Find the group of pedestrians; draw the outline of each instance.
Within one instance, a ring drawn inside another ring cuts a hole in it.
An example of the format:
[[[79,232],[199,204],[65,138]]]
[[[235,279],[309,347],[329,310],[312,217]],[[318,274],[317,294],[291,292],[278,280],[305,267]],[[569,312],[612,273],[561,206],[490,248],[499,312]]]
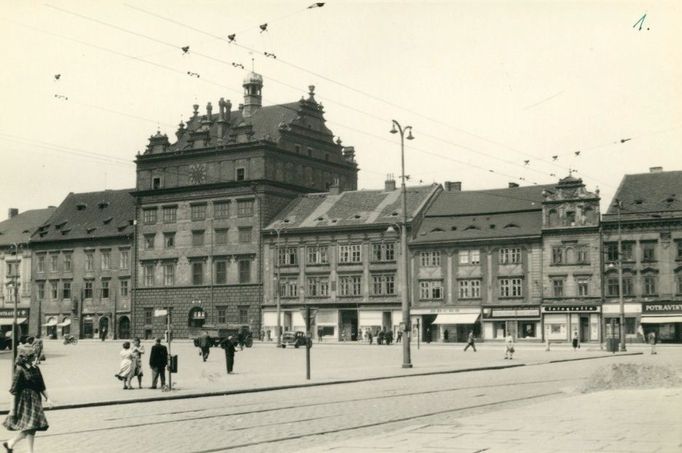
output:
[[[514,339],[512,335],[507,335],[505,338],[505,354],[504,359],[512,360],[515,350],[514,343]],[[464,346],[464,351],[466,351],[471,347],[475,353],[476,351],[474,331],[469,331],[465,348]]]
[[[145,349],[140,340],[137,336],[133,341],[132,346],[129,341],[125,341],[120,352],[121,359],[119,370],[114,376],[118,379],[123,382],[123,389],[133,389],[132,379],[137,377],[138,388],[142,389],[142,378],[144,374],[142,362],[142,357],[145,353]],[[168,352],[167,347],[161,344],[161,338],[157,338],[154,345],[151,349],[149,364],[152,371],[152,384],[150,388],[156,389],[159,378],[161,382],[161,388],[165,388],[165,369],[168,363]]]

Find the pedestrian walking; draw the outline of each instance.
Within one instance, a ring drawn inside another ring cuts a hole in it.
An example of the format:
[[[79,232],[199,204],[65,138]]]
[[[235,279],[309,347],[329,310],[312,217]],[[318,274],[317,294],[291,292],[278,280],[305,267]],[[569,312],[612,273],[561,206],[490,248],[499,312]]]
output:
[[[141,343],[140,339],[136,336],[133,341],[132,351],[133,365],[133,372],[132,376],[136,376],[138,381],[138,385],[141,390],[142,387],[143,368],[142,365],[142,356],[145,352],[144,346]]]
[[[385,341],[387,345],[388,345],[392,344],[393,340],[393,334],[391,330],[388,330],[385,335]]]
[[[130,384],[133,374],[133,354],[131,349],[131,345],[129,341],[125,341],[122,346],[122,350],[120,352],[121,360],[118,373],[114,375],[117,379],[123,381],[123,389],[132,389],[132,386]]]
[[[108,333],[107,328],[106,326],[103,326],[100,331],[100,337],[102,342],[104,342],[106,338]]]
[[[577,351],[578,348],[580,348],[578,333],[577,331],[574,331],[572,340],[572,344],[574,351]]]
[[[475,353],[476,351],[474,334],[472,330],[470,330],[468,336],[467,344],[464,349],[465,352],[469,347],[472,347]]]
[[[505,359],[509,359],[510,361],[513,357],[513,353],[515,352],[514,344],[514,340],[512,336],[508,335],[505,340],[506,349],[505,354]]]
[[[205,363],[210,353],[211,339],[206,331],[203,331],[201,337],[200,335],[198,343],[201,351],[201,355]]]
[[[35,363],[36,365],[40,365],[41,361],[45,360],[45,357],[43,353],[43,342],[41,338],[36,338],[34,341]]]
[[[444,332],[443,336],[444,338],[444,342],[448,342],[449,337],[449,333],[447,329]]]
[[[150,355],[149,364],[152,371],[152,382],[151,389],[156,389],[158,380],[160,377],[161,389],[165,388],[165,369],[168,363],[168,351],[166,346],[161,344],[161,338],[156,338],[155,343],[151,348]]]
[[[370,345],[374,344],[373,343],[373,335],[371,331],[368,331],[368,340]]]
[[[432,340],[431,335],[431,331],[430,327],[426,329],[425,338],[426,336],[425,340],[427,344],[431,344],[430,343]]]
[[[398,330],[396,338],[396,342],[399,343],[401,343],[403,334],[402,330]]]
[[[40,369],[34,365],[34,358],[32,353],[18,355],[15,364],[15,372],[10,391],[12,398],[8,415],[2,425],[9,431],[20,431],[15,437],[2,443],[6,451],[11,453],[15,445],[23,439],[27,440],[29,453],[34,453],[34,439],[37,431],[46,431],[49,427],[42,405],[41,395],[45,398],[46,404],[51,405]]]
[[[234,344],[233,337],[229,336],[227,339],[221,342],[221,347],[225,350],[226,366],[228,374],[232,374],[234,365],[234,358],[236,351]]]
[[[656,353],[656,349],[657,337],[655,331],[651,331],[648,335],[649,345],[650,343],[651,348],[650,352],[653,356],[653,354],[658,354]]]
[[[382,328],[382,330],[380,330],[377,336],[377,343],[378,345],[382,345],[385,337],[385,333]]]
[[[644,332],[642,325],[640,324],[638,327],[637,332],[637,336],[640,340],[641,342],[646,343],[647,340],[645,335]]]

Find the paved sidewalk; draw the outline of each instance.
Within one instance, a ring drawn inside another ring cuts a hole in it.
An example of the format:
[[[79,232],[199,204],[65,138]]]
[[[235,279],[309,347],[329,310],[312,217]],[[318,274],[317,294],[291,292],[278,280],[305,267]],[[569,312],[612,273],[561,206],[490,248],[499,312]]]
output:
[[[312,380],[305,380],[305,349],[278,349],[271,343],[258,343],[252,348],[237,353],[235,369],[236,373],[228,376],[225,372],[225,361],[222,349],[212,348],[209,361],[202,362],[197,349],[188,341],[173,342],[173,353],[179,355],[180,374],[174,375],[174,392],[164,392],[149,389],[151,376],[148,364],[148,355],[152,342],[143,342],[148,352],[143,359],[145,373],[142,390],[124,391],[113,375],[118,370],[120,342],[85,341],[74,345],[63,345],[58,342],[46,342],[47,359],[41,366],[51,398],[57,407],[184,397],[231,392],[257,391],[265,388],[384,378],[429,373],[444,373],[483,368],[534,365],[556,361],[594,358],[612,356],[594,344],[577,351],[559,344],[547,353],[542,345],[519,345],[513,361],[504,360],[504,346],[499,344],[482,344],[476,353],[470,351],[464,352],[458,344],[444,346],[422,345],[420,349],[412,348],[413,369],[401,369],[402,351],[400,345],[385,346],[322,344],[317,343],[311,350]],[[0,362],[5,365],[0,373],[0,389],[9,387],[11,353],[4,352],[0,357]],[[677,358],[682,357],[682,347],[659,352],[661,360],[669,354]],[[0,391],[0,413],[6,412],[10,394]],[[631,348],[629,354],[644,351]]]
[[[468,453],[537,452],[572,453],[579,452],[644,453],[648,452],[675,453],[682,451],[682,426],[679,420],[682,413],[682,388],[674,388],[643,390],[615,390],[586,394],[567,395],[564,399],[547,401],[473,416],[457,413],[435,423],[423,424],[376,436],[350,439],[302,451],[343,453],[348,452],[457,452]]]

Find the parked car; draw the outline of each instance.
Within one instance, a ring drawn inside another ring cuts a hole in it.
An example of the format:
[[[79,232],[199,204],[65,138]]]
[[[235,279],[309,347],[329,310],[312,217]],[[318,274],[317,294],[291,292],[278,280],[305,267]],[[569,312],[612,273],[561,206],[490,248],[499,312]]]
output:
[[[286,348],[287,345],[291,345],[295,348],[299,348],[301,346],[305,346],[312,347],[312,341],[306,336],[304,332],[300,331],[288,331],[283,333],[282,338],[282,342],[281,344],[282,348]]]

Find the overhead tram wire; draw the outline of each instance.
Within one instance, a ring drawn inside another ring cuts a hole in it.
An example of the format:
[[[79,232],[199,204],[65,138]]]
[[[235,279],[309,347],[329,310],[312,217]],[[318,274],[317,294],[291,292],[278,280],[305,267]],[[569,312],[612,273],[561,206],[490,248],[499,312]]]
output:
[[[180,49],[181,47],[168,42],[153,37],[93,18],[61,8],[55,7],[51,5],[47,5],[59,11],[112,28],[116,30],[149,40],[175,49]],[[467,150],[502,162],[508,165],[515,165],[529,171],[528,167],[508,161],[472,148],[457,144],[445,139],[438,139],[447,144],[453,145]],[[127,5],[131,8],[160,18],[176,24],[185,26],[193,30],[215,38],[223,40],[221,37],[195,28],[171,19],[156,15],[140,8]],[[194,52],[194,54],[212,61],[227,65],[233,67],[232,62],[213,57],[200,53]],[[141,58],[128,55],[126,57],[139,61],[148,61]],[[231,91],[236,91],[219,83],[213,81],[213,84],[224,87]],[[241,47],[256,52],[256,50],[237,44]],[[547,174],[539,170],[531,169],[538,173]],[[437,138],[431,135],[427,135],[433,138]],[[176,72],[182,72],[178,70],[173,70]],[[290,85],[280,82],[286,86]],[[196,80],[205,80],[201,78]],[[378,118],[384,121],[384,118]]]

